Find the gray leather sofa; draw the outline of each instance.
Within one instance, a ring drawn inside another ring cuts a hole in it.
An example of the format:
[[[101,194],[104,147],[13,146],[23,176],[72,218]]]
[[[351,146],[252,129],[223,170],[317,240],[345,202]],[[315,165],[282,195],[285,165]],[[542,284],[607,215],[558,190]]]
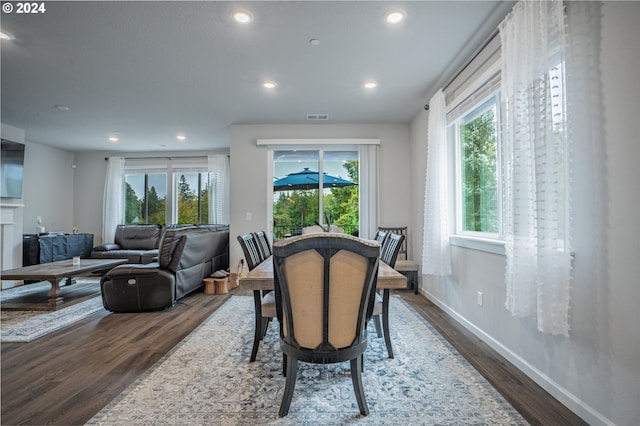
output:
[[[111,270],[101,278],[101,288],[104,309],[116,312],[141,312],[163,309],[171,306],[178,300],[202,287],[204,278],[221,269],[229,269],[229,226],[219,226],[213,227],[194,227],[174,229],[167,229],[163,234],[159,244],[158,261],[147,264],[129,264],[121,265]]]
[[[93,247],[89,257],[95,259],[127,259],[127,263],[132,264],[147,264],[157,260],[159,243],[165,231],[173,229],[192,227],[216,229],[228,229],[228,225],[221,225],[205,224],[201,225],[183,224],[166,224],[164,225],[118,225],[115,232],[114,242]]]

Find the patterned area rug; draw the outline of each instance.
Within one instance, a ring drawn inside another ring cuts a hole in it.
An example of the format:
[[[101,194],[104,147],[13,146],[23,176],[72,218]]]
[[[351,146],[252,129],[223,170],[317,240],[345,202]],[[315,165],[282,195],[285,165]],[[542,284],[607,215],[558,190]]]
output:
[[[2,310],[0,314],[0,342],[28,342],[62,328],[103,309],[101,298],[99,295],[90,299],[53,312],[41,311],[24,311]],[[51,286],[48,282],[41,282],[0,291],[0,301],[7,301],[34,292],[48,291]],[[74,286],[99,286],[99,279],[93,278],[77,278]]]
[[[87,423],[97,425],[180,425],[331,424],[361,423],[366,424],[485,425],[528,424],[511,405],[403,300],[396,296],[391,297],[391,334],[396,359],[387,358],[384,340],[372,333],[366,353],[363,382],[370,413],[367,417],[360,416],[350,377],[348,362],[330,365],[300,364],[297,381],[289,414],[284,418],[277,417],[285,382],[281,372],[281,358],[277,325],[271,324],[254,363],[249,363],[253,332],[253,298],[245,296],[234,296],[205,322],[136,382]]]

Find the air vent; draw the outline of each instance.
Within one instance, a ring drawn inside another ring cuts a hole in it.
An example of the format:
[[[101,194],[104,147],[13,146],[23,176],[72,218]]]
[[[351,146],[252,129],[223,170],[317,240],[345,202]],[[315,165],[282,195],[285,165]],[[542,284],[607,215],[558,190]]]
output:
[[[328,119],[328,114],[307,114],[307,120],[312,121],[327,121]]]

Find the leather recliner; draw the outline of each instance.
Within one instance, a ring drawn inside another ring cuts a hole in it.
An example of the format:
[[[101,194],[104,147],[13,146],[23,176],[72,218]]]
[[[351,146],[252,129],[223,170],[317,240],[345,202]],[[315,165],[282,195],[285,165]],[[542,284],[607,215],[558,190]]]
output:
[[[229,269],[229,229],[192,227],[190,228],[170,229],[164,232],[159,244],[158,262],[146,264],[130,264],[117,266],[102,277],[101,284],[103,307],[113,312],[140,312],[158,310],[172,306],[178,300],[203,286],[203,278],[210,276],[212,272],[222,269]]]

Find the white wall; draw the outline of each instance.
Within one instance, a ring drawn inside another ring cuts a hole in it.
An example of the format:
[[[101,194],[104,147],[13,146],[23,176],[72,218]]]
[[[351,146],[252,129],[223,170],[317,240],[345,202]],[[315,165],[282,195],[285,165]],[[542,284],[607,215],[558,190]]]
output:
[[[379,168],[379,197],[380,203],[379,224],[383,226],[409,225],[411,220],[410,201],[409,126],[404,124],[369,124],[317,125],[234,125],[231,130],[231,235],[230,253],[232,270],[238,263],[239,259],[243,257],[241,249],[236,239],[238,235],[263,229],[268,230],[267,205],[267,192],[268,184],[265,180],[267,173],[267,148],[255,146],[257,139],[264,138],[375,138],[380,139]],[[252,221],[246,221],[246,213],[252,213]]]
[[[604,2],[602,10],[602,76],[606,149],[608,156],[609,225],[607,231],[608,241],[588,242],[590,238],[576,238],[571,315],[571,330],[569,338],[539,333],[532,319],[516,319],[505,310],[504,256],[460,247],[452,247],[453,276],[446,278],[423,277],[423,291],[433,300],[538,382],[557,398],[591,424],[640,425],[640,319],[638,307],[640,303],[640,236],[638,230],[638,212],[640,208],[639,173],[640,155],[638,113],[640,58],[637,42],[640,38],[640,2]],[[426,143],[421,134],[427,118],[420,113],[412,122],[411,153],[426,151]],[[608,254],[608,280],[588,275],[590,261]],[[591,232],[583,226],[591,220],[589,208],[574,211],[575,221],[581,232]],[[412,169],[412,182],[424,182],[424,167]],[[589,194],[589,188],[576,179],[576,192]],[[414,196],[413,210],[423,213],[422,201]],[[481,308],[476,303],[477,290],[484,292],[484,304]]]

